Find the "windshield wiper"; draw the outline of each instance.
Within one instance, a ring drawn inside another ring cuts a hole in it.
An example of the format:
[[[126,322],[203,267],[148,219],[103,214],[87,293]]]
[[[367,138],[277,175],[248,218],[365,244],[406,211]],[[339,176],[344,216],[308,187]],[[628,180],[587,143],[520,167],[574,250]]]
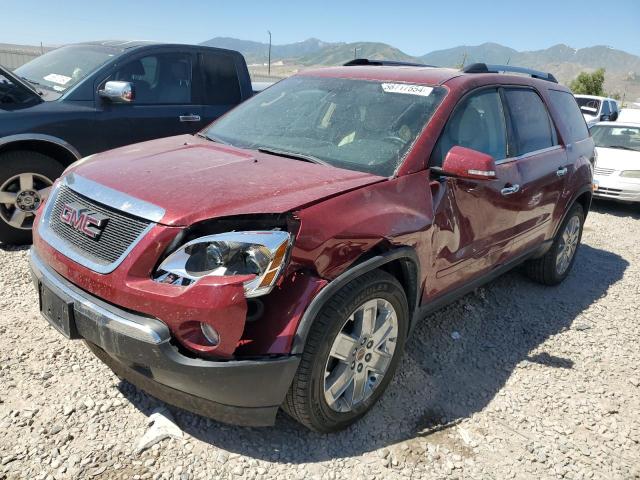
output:
[[[291,152],[268,148],[257,148],[257,151],[268,154],[299,160],[322,165],[329,165],[328,163],[316,157],[309,155],[295,152]]]
[[[27,82],[33,86],[36,87],[41,87],[43,86],[39,83],[22,76],[20,76],[21,79]],[[35,88],[34,87],[34,91],[39,95],[42,96],[44,92],[40,91],[39,91]]]
[[[201,138],[203,138],[210,141],[215,143],[219,143],[225,145],[232,145],[220,139],[219,138],[210,136],[205,134],[201,132],[197,132],[195,135]]]

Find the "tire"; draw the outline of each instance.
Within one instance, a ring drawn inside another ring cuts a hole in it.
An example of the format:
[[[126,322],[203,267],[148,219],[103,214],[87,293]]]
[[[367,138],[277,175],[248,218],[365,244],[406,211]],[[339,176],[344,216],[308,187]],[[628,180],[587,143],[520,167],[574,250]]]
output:
[[[374,270],[352,281],[329,299],[316,318],[307,339],[300,364],[284,403],[283,408],[291,417],[310,429],[322,433],[327,433],[344,429],[366,414],[382,395],[392,378],[402,355],[409,325],[409,311],[405,292],[396,278],[381,270]],[[349,386],[333,405],[326,400],[325,382],[333,382],[332,378],[343,378],[338,371],[353,377]],[[376,305],[376,324],[381,326],[378,330],[370,329],[371,334],[361,336],[357,333],[364,322],[360,320],[359,309],[366,305],[369,312]],[[348,347],[342,350],[350,352],[346,359],[340,360],[330,355],[339,335],[342,342],[350,328],[354,329],[349,334]],[[363,394],[357,403],[356,385],[365,385],[358,391]],[[390,332],[382,344],[378,343],[383,331]],[[377,362],[382,373],[371,370]],[[332,373],[325,380],[325,372],[330,369]],[[395,329],[393,318],[391,307],[395,313]]]
[[[547,285],[556,285],[562,282],[568,275],[574,263],[576,254],[580,244],[585,217],[583,208],[579,203],[575,203],[572,207],[559,229],[548,252],[543,256],[539,258],[530,260],[525,263],[525,272],[532,279],[540,283]],[[577,231],[571,235],[575,235],[575,243],[571,255],[566,264],[559,264],[559,255],[563,250],[565,243],[564,237],[571,222],[577,222]]]
[[[41,153],[30,151],[10,151],[0,155],[0,200],[7,200],[7,203],[0,203],[0,242],[7,244],[21,245],[31,243],[31,228],[35,212],[41,203],[45,200],[48,193],[47,189],[63,171],[64,167],[54,159]],[[22,174],[29,174],[31,179],[31,187],[18,176]]]

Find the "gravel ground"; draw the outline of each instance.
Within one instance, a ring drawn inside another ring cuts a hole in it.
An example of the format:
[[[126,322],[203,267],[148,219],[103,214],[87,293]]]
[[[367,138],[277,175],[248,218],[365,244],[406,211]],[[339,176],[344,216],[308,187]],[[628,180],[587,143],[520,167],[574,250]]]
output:
[[[308,478],[453,478],[498,479],[521,478],[618,479],[640,478],[640,333],[638,303],[640,296],[640,207],[597,203],[588,218],[583,241],[572,274],[559,288],[546,288],[531,282],[514,271],[426,319],[411,338],[398,374],[382,400],[364,420],[342,433],[326,436],[310,433],[281,413],[274,428],[252,429],[225,426],[186,412],[170,409],[184,436],[167,439],[139,453],[135,446],[148,429],[150,414],[163,404],[118,379],[79,342],[67,342],[38,316],[36,299],[29,276],[25,249],[0,250],[0,282],[3,292],[0,304],[0,479],[123,478],[227,479]]]

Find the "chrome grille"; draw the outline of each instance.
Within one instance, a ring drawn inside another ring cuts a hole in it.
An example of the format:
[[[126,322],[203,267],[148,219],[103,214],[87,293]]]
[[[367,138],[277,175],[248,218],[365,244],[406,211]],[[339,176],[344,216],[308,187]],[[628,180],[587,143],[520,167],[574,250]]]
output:
[[[118,261],[127,250],[143,233],[151,224],[151,222],[112,208],[94,201],[74,191],[66,185],[61,185],[57,192],[49,219],[49,228],[72,248],[90,261],[103,265],[108,265]],[[92,239],[68,225],[64,223],[60,219],[64,205],[77,202],[92,211],[106,216],[108,220],[100,236],[96,239]]]
[[[613,169],[609,169],[605,168],[595,167],[594,169],[594,173],[597,175],[607,176],[612,174],[615,170]]]

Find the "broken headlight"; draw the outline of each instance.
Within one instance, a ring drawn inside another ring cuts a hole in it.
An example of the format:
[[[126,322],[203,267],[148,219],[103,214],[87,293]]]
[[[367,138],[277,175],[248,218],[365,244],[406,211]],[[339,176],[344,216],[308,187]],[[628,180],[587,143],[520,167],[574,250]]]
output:
[[[256,297],[270,292],[283,269],[291,241],[290,233],[280,231],[247,231],[245,232],[231,232],[206,236],[188,242],[169,255],[159,266],[154,274],[155,281],[177,285],[189,285],[202,277],[213,276],[253,276],[244,282],[245,296]]]

